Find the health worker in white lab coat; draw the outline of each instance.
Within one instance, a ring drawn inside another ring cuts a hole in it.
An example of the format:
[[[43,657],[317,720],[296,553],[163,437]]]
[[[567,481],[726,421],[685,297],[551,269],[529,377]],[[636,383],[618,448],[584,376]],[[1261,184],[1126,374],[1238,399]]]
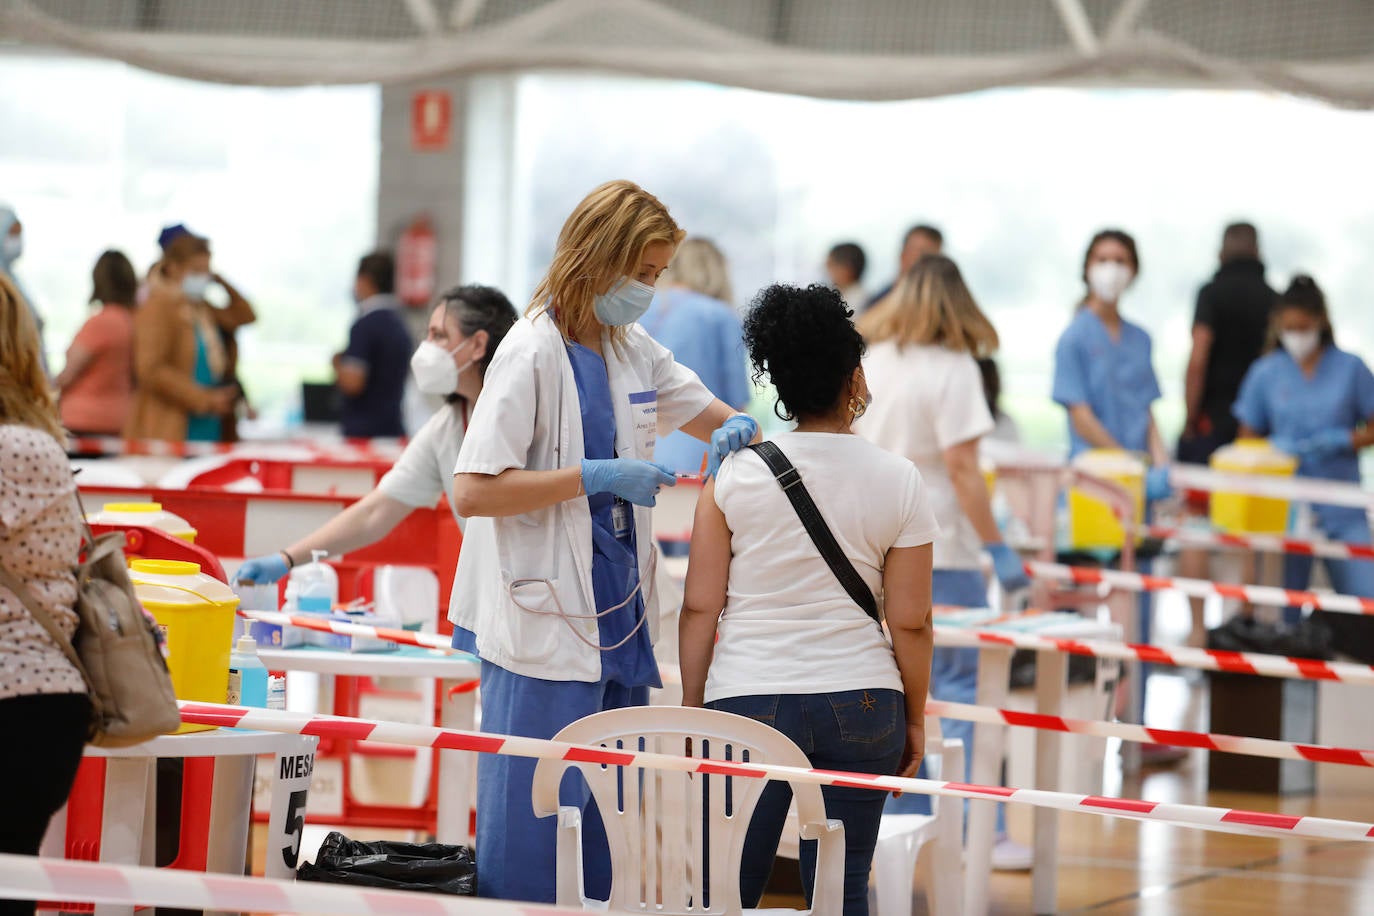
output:
[[[603,710],[647,704],[649,688],[662,685],[652,651],[658,616],[651,514],[658,488],[675,484],[675,474],[653,461],[657,436],[679,429],[708,443],[709,474],[726,455],[755,439],[758,424],[713,396],[698,378],[636,324],[652,300],[655,285],[685,235],[659,200],[629,181],[612,181],[593,190],[571,213],[560,233],[549,271],[493,362],[454,471],[453,502],[460,515],[493,519],[470,522],[453,589],[450,619],[455,625],[454,645],[481,655],[482,726],[486,732],[548,739],[573,721]],[[482,754],[478,766],[477,848],[483,897],[544,902],[555,901],[556,818],[536,819],[530,802],[534,759]],[[586,806],[583,833],[586,894],[600,900],[610,896],[610,861],[599,817],[580,778],[569,778],[562,803]],[[494,537],[474,535],[489,523]]]
[[[482,391],[484,377],[498,346],[517,319],[516,311],[506,296],[494,287],[467,285],[448,290],[440,297],[431,314],[426,337],[411,359],[411,369],[420,392],[446,398],[446,405],[433,415],[410,441],[394,465],[371,492],[314,531],[279,552],[246,560],[236,573],[237,581],[264,584],[276,582],[298,563],[307,562],[316,549],[339,555],[380,541],[417,508],[431,508],[446,494],[474,404]]]

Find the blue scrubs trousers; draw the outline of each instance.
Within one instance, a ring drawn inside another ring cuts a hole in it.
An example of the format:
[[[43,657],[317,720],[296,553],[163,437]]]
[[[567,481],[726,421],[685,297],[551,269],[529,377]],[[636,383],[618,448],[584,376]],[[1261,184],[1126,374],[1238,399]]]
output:
[[[648,688],[662,686],[646,624],[635,628],[646,615],[642,593],[636,592],[632,600],[598,619],[598,640],[602,647],[621,645],[601,652],[601,680],[595,683],[536,678],[517,674],[484,660],[481,675],[482,730],[489,733],[550,739],[569,723],[600,711],[648,704]],[[478,893],[485,898],[555,903],[557,817],[535,818],[531,800],[535,759],[483,754],[478,759],[476,859],[478,863]],[[597,612],[624,603],[639,582],[633,512],[607,493],[588,496],[592,525],[593,558],[591,576]],[[605,363],[594,352],[573,343],[568,349],[579,393],[586,457],[595,459],[614,458],[615,423]],[[560,789],[560,803],[583,808],[582,839],[585,895],[602,901],[610,898],[611,866],[603,824],[580,773],[568,771]],[[455,629],[453,646],[473,651],[476,639],[470,631]],[[566,639],[577,639],[570,629]]]
[[[1313,615],[1314,620],[1319,620],[1332,632],[1334,649],[1367,662],[1374,658],[1374,620],[1356,615],[1317,611]],[[1327,539],[1366,545],[1371,544],[1371,532],[1366,512],[1354,507],[1318,506],[1315,510],[1315,524]],[[1335,592],[1374,599],[1374,560],[1339,560],[1322,558],[1322,562]],[[1304,590],[1309,587],[1315,557],[1285,555],[1283,577],[1284,588]],[[1295,627],[1301,618],[1301,608],[1288,606],[1284,611],[1284,622]]]

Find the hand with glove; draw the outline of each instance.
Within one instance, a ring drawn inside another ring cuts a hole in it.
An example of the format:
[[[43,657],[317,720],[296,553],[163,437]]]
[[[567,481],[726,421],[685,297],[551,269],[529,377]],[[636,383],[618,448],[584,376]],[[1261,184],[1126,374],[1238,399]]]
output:
[[[238,569],[235,577],[238,582],[262,585],[271,584],[276,582],[287,575],[289,568],[283,553],[278,553],[246,560]]]
[[[746,447],[758,433],[758,424],[746,414],[736,414],[727,419],[723,425],[712,433],[707,449],[708,465],[706,477],[714,477],[721,463],[726,456]]]
[[[1003,542],[984,544],[984,549],[988,552],[992,561],[995,574],[1003,591],[1010,593],[1029,587],[1031,583],[1023,562],[1018,553]]]
[[[1149,503],[1167,499],[1173,495],[1173,489],[1169,481],[1169,466],[1157,466],[1149,469],[1146,475],[1146,498]]]
[[[587,494],[611,493],[637,505],[653,507],[659,487],[676,485],[676,477],[668,468],[655,463],[633,458],[616,458],[612,459],[584,459],[581,465],[583,486]]]
[[[1320,431],[1298,442],[1296,446],[1297,454],[1306,460],[1334,457],[1353,452],[1354,446],[1351,430],[1337,428],[1329,428]]]

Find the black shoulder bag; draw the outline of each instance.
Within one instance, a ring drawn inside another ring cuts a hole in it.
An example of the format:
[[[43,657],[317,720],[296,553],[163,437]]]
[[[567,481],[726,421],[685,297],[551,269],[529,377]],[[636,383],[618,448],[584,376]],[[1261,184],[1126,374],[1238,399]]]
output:
[[[854,602],[881,625],[881,620],[876,599],[867,585],[844,553],[825,522],[812,498],[803,483],[799,473],[782,451],[771,441],[748,446],[764,461],[787,496],[811,539],[839,582]]]

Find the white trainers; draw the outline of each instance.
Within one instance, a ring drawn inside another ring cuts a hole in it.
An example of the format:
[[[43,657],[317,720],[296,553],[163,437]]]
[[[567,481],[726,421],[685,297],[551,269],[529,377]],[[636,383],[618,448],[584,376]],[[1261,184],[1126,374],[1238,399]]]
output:
[[[1033,854],[1031,849],[1016,842],[1007,836],[1002,836],[996,840],[991,856],[991,866],[994,871],[1027,871],[1032,868],[1033,860]]]

